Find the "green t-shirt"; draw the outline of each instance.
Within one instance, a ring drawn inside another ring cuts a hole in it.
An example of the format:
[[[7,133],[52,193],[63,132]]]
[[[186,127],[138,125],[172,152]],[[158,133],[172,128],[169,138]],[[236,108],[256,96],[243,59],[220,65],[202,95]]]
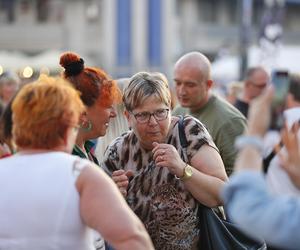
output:
[[[215,143],[219,150],[220,154],[225,166],[226,172],[228,176],[232,173],[233,169],[234,162],[236,157],[237,151],[234,146],[234,143],[237,136],[243,134],[247,126],[246,123],[246,118],[233,106],[226,101],[219,97],[212,95],[207,103],[202,107],[195,112],[190,112],[190,110],[180,106],[176,107],[173,111],[173,115],[182,115],[189,114],[193,116],[199,120],[205,125],[212,137]]]

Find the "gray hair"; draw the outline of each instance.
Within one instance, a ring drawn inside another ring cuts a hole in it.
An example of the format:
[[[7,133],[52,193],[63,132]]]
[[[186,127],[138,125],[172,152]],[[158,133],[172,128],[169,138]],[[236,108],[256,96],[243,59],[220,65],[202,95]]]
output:
[[[155,97],[160,101],[169,107],[171,106],[171,96],[168,84],[167,78],[161,73],[156,72],[152,73],[146,72],[139,72],[131,77],[130,81],[127,87],[125,87],[123,94],[123,102],[127,110],[130,111],[140,106],[145,100],[151,96]]]
[[[20,79],[16,73],[10,71],[7,71],[3,72],[0,76],[0,85],[3,85],[11,83],[15,84],[19,84],[20,83]]]

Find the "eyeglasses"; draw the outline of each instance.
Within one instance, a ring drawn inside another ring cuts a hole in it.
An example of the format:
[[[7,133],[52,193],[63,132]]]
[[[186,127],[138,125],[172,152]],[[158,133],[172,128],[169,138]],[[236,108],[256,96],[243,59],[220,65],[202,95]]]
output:
[[[161,121],[166,119],[168,115],[169,111],[169,109],[159,109],[153,112],[154,113],[149,112],[145,112],[135,113],[137,114],[132,113],[133,115],[137,121],[138,122],[142,124],[144,123],[148,123],[152,115],[154,117],[156,121]]]

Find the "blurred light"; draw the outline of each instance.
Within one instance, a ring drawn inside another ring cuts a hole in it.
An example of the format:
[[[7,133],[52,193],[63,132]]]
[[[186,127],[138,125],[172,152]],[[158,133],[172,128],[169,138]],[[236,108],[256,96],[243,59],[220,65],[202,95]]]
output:
[[[0,64],[0,75],[4,74],[3,73],[3,68]]]
[[[23,73],[23,77],[26,78],[30,78],[33,74],[33,69],[30,67],[28,66],[24,68]]]
[[[49,75],[50,73],[50,71],[48,67],[42,67],[40,70],[40,75],[45,74],[45,75]]]

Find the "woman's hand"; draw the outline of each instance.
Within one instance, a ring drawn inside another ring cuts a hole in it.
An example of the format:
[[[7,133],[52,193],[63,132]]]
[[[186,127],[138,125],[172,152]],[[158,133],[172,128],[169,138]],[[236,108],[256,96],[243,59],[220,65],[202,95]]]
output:
[[[280,153],[278,154],[280,159],[280,162],[282,167],[288,174],[295,186],[299,187],[300,189],[300,150],[298,140],[299,123],[295,123],[289,131],[287,125],[285,125],[285,126],[281,133],[282,140],[284,144],[288,154],[287,156]]]
[[[157,166],[162,167],[167,167],[171,173],[179,177],[183,176],[183,171],[186,164],[187,163],[183,162],[176,149],[173,145],[167,144],[160,144],[154,141],[153,145],[154,147],[152,151],[154,160]]]
[[[112,173],[112,178],[114,182],[115,182],[119,189],[122,195],[125,197],[127,196],[127,190],[129,182],[129,179],[132,175],[133,177],[133,172],[130,170],[127,171],[123,170],[117,170]]]

